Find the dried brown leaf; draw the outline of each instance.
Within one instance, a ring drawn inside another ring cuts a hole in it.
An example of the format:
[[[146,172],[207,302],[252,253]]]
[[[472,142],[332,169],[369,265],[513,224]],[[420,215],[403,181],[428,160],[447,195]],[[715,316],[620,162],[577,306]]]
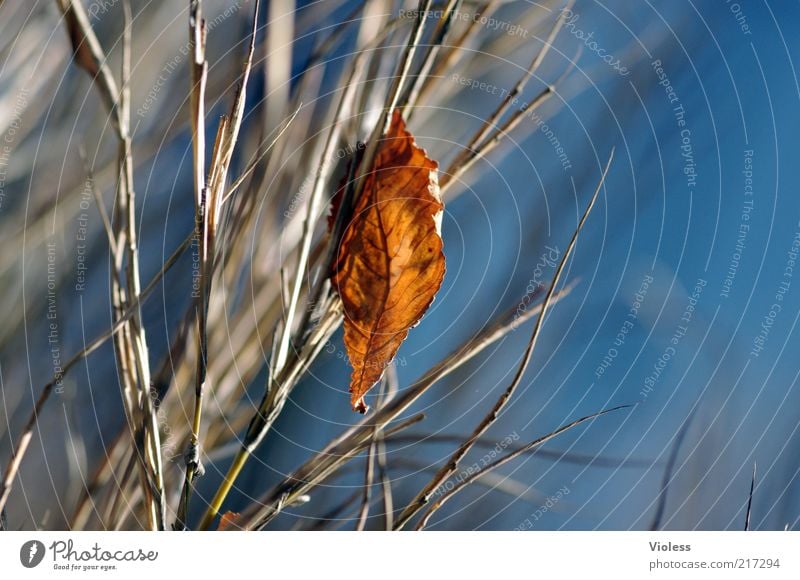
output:
[[[218,526],[217,531],[228,531],[237,529],[241,529],[237,522],[238,517],[239,518],[240,514],[232,511],[227,511],[222,515]]]
[[[364,178],[362,193],[353,210],[352,217],[342,237],[331,279],[342,300],[345,314],[344,339],[352,370],[350,390],[353,409],[363,413],[368,411],[363,396],[380,379],[412,327],[418,323],[432,302],[441,284],[446,269],[438,223],[443,209],[437,178],[438,165],[415,142],[399,112],[395,112],[389,129],[378,145],[372,169]]]

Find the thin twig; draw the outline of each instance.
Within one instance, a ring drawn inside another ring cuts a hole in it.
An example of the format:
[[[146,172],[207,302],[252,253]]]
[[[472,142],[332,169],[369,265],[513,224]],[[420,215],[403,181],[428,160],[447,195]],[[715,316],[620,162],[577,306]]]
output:
[[[356,528],[357,532],[365,529],[369,511],[375,474],[375,465],[379,463],[378,470],[384,496],[384,505],[388,513],[392,509],[391,488],[388,478],[383,431],[376,428],[368,450],[365,467],[365,478],[361,508]],[[379,396],[379,405],[383,404],[397,392],[397,378],[396,369],[390,365],[383,379]],[[383,455],[381,461],[379,453]]]
[[[260,529],[269,523],[290,502],[296,498],[307,493],[343,465],[368,444],[375,427],[386,428],[386,437],[390,438],[393,430],[385,427],[404,412],[435,384],[477,356],[487,348],[504,337],[541,312],[541,303],[522,311],[519,317],[515,317],[516,307],[501,315],[496,322],[483,328],[480,332],[455,350],[432,368],[420,379],[400,396],[389,402],[385,407],[378,409],[373,417],[365,418],[359,423],[328,444],[325,449],[303,465],[290,477],[267,494],[256,507],[243,514],[242,520],[249,529]],[[567,286],[554,296],[554,303],[570,294],[571,286]]]
[[[536,456],[550,460],[581,465],[591,464],[598,467],[615,468],[647,468],[659,464],[652,461],[598,456],[583,454],[568,453],[563,451],[536,449]],[[387,444],[396,444],[453,443],[459,443],[467,439],[468,435],[459,435],[415,433],[408,433],[385,440]],[[483,437],[476,442],[475,447],[487,449],[495,448],[499,444],[498,440]],[[521,446],[508,446],[508,451],[516,451]]]
[[[137,379],[142,416],[141,420],[139,440],[144,453],[146,495],[154,522],[150,527],[160,530],[165,529],[166,506],[164,495],[163,465],[159,430],[151,395],[151,376],[147,340],[142,318],[141,306],[138,306],[130,321],[134,359],[138,375]],[[123,190],[127,198],[125,202],[128,212],[126,221],[127,257],[126,270],[128,295],[125,302],[131,300],[140,304],[141,289],[134,182],[134,170],[130,129],[131,112],[130,75],[131,68],[132,18],[130,0],[123,0],[123,32],[120,103],[120,114],[124,130],[120,130],[122,171],[125,184]]]
[[[485,478],[477,480],[476,483],[493,492],[498,492],[539,506],[540,500],[546,499],[546,495],[520,481],[508,476],[497,474],[488,474]],[[429,473],[436,473],[436,467],[430,465],[425,461],[404,457],[400,457],[393,460],[392,469],[397,470],[405,469],[414,474]],[[360,468],[359,466],[352,465],[344,467],[337,472],[336,477],[343,477],[354,471],[353,467]],[[540,450],[534,449],[527,452],[533,454]]]
[[[598,197],[613,159],[613,149],[597,187],[557,267],[542,306],[542,311],[537,320],[521,362],[512,381],[496,402],[492,409],[477,426],[472,434],[452,455],[439,472],[415,497],[402,512],[395,524],[395,529],[400,529],[427,504],[433,494],[458,468],[461,461],[472,448],[477,440],[494,424],[519,385],[528,367],[544,322],[545,316],[567,262],[577,242],[578,237]]]
[[[432,0],[420,0],[417,12],[417,18],[408,44],[402,57],[398,73],[394,79],[394,85],[389,91],[390,98],[382,113],[382,123],[378,123],[372,137],[372,142],[377,143],[379,137],[388,131],[393,113],[397,107],[401,112],[407,104],[401,96],[417,49],[419,45],[428,15],[432,4]],[[365,155],[365,159],[369,160],[370,167],[372,159],[369,155]]]
[[[669,486],[674,478],[674,470],[682,443],[696,414],[696,410],[700,407],[696,406],[690,415],[683,424],[673,445],[664,474],[661,484],[659,496],[659,502],[650,527],[651,530],[655,531],[660,529],[662,519],[666,508]]]
[[[197,182],[196,219],[200,247],[199,290],[196,307],[198,349],[195,379],[195,402],[190,439],[185,458],[186,462],[185,479],[177,516],[176,527],[185,529],[194,478],[203,472],[200,460],[200,435],[204,395],[206,388],[208,361],[208,347],[207,322],[216,251],[215,243],[222,204],[225,198],[225,186],[230,165],[237,142],[244,112],[248,81],[252,67],[257,33],[260,0],[256,0],[249,45],[241,79],[229,117],[222,117],[218,130],[207,181],[203,181],[199,174],[204,171],[204,163],[199,142],[195,148],[195,170]],[[192,14],[190,21],[195,57],[195,62],[192,94],[195,102],[195,129],[198,142],[204,130],[203,106],[206,68],[205,55],[205,25],[201,15],[201,0],[192,0]]]
[[[621,405],[582,417],[552,432],[529,443],[519,449],[496,460],[457,483],[450,489],[441,494],[422,517],[416,529],[420,530],[425,528],[433,514],[454,496],[467,486],[486,475],[495,469],[502,466],[516,458],[538,447],[565,432],[585,422],[615,411],[635,406],[633,405]]]
[[[311,336],[301,352],[291,357],[272,382],[273,387],[266,394],[257,412],[252,418],[238,451],[234,459],[199,525],[199,529],[208,529],[249,458],[261,442],[282,410],[290,391],[319,353],[336,328],[341,324],[342,316],[340,303],[329,309],[325,316],[314,329]]]
[[[302,101],[289,118],[284,123],[276,135],[267,147],[261,150],[257,157],[251,160],[246,168],[238,178],[232,182],[220,203],[225,204],[238,189],[246,179],[250,176],[257,166],[260,161],[270,152],[287,130],[295,119],[303,106]]]
[[[356,527],[357,532],[365,529],[369,513],[369,508],[372,495],[372,488],[374,480],[375,470],[374,468],[377,445],[377,437],[373,437],[365,461],[365,479],[363,489],[363,495],[361,507]]]
[[[356,57],[347,86],[338,104],[333,123],[328,133],[319,168],[315,175],[312,191],[307,207],[307,211],[303,224],[303,234],[294,281],[288,301],[284,308],[286,314],[274,364],[275,370],[280,370],[285,366],[291,342],[293,322],[298,308],[300,295],[305,277],[306,267],[312,254],[311,247],[328,178],[333,168],[336,147],[341,135],[343,121],[352,105],[355,94],[356,81],[363,70],[363,59],[367,52],[362,52]],[[299,323],[299,332],[301,336],[306,335],[311,314],[311,309],[307,307]],[[309,296],[312,303],[319,301],[324,283],[323,280],[319,280]],[[326,262],[332,260],[335,244],[332,237],[329,241],[328,256]],[[326,270],[322,269],[323,279]],[[351,169],[355,170],[355,162]],[[271,383],[267,388],[272,389]]]
[[[513,88],[506,95],[503,100],[493,113],[485,120],[481,129],[476,133],[452,165],[458,166],[463,164],[469,156],[471,151],[478,148],[479,144],[486,140],[495,128],[495,126],[523,91],[530,79],[535,76],[563,25],[567,11],[562,11],[556,18],[551,30],[542,47],[537,53],[524,73]],[[574,0],[569,1],[565,10],[572,7]]]
[[[359,498],[362,494],[360,490],[355,490],[341,502],[317,518],[315,518],[314,525],[307,528],[309,531],[314,530],[324,530],[329,523],[334,521],[338,522],[340,520],[339,516],[344,513],[347,509],[356,504]]]
[[[401,98],[406,81],[418,46],[420,42],[432,0],[420,0],[413,29],[400,60],[397,71],[394,76],[387,97],[386,103],[369,138],[355,179],[352,185],[353,190],[352,197],[354,201],[360,198],[367,177],[371,172],[378,146],[382,137],[388,131],[394,110],[399,107],[401,111],[405,104]]]
[[[73,0],[57,0],[72,43],[75,63],[90,75],[109,113],[118,138],[119,202],[116,208],[113,228],[116,233],[114,267],[111,273],[112,299],[115,321],[132,301],[138,304],[140,300],[139,259],[136,235],[136,219],[132,148],[130,133],[130,82],[131,10],[128,2],[123,2],[123,25],[121,79],[121,87],[117,86],[107,62],[107,58],[92,28],[86,11],[82,4]],[[140,446],[138,456],[145,481],[144,490],[148,500],[148,518],[152,529],[163,529],[164,518],[163,485],[158,434],[149,402],[149,366],[146,336],[141,320],[141,312],[137,305],[128,321],[123,324],[121,335],[114,334],[115,354],[120,367],[126,406],[126,415],[134,433],[134,440]],[[17,447],[24,452],[15,452],[11,463],[17,470],[29,442],[29,433],[24,433]],[[38,411],[49,396],[52,387],[45,389],[37,404]],[[6,502],[10,483],[5,481],[0,507]],[[123,260],[125,264],[125,291],[122,285]],[[38,412],[35,407],[32,417],[35,423]],[[141,429],[143,438],[136,435]],[[6,473],[6,480],[14,474]]]
[[[338,298],[330,297],[326,323],[316,325],[312,341],[308,326],[310,311],[304,313],[298,333],[301,337],[306,336],[306,341],[297,341],[297,349],[291,349],[294,321],[298,308],[307,265],[310,257],[313,238],[320,212],[320,207],[328,177],[332,168],[335,150],[341,131],[341,124],[352,104],[357,84],[355,80],[361,69],[363,51],[355,60],[349,83],[338,103],[334,121],[328,134],[320,165],[316,175],[304,222],[302,240],[289,301],[284,310],[285,314],[274,361],[271,365],[264,396],[256,413],[253,417],[237,454],[201,521],[200,528],[207,529],[220,510],[226,497],[250,456],[264,438],[282,409],[297,380],[316,357],[324,344],[341,323],[341,304]],[[317,284],[324,284],[322,279]],[[314,296],[319,295],[315,289]]]
[[[492,132],[488,133],[483,140],[464,150],[454,159],[442,176],[440,184],[440,189],[443,196],[448,189],[452,185],[478,161],[486,156],[499,145],[508,134],[512,131],[527,117],[544,104],[555,94],[557,88],[572,71],[578,61],[573,58],[570,64],[556,81],[544,89],[530,101],[523,104],[520,108],[510,115],[506,121]],[[489,129],[494,128],[495,124],[485,124],[478,134],[482,134]],[[580,54],[580,47],[575,53]]]
[[[93,171],[89,163],[84,146],[81,144],[79,147],[79,154],[84,165],[84,169],[87,174],[87,179],[90,185],[95,201],[97,209],[102,221],[108,244],[112,254],[117,253],[116,240],[113,233],[111,221],[105,208],[102,195],[97,187]]]
[[[474,149],[465,150],[449,167],[442,176],[440,187],[443,193],[452,183],[457,182],[461,176],[465,173],[478,161],[488,155],[526,116],[549,100],[554,93],[554,87],[548,86],[531,101],[517,111],[487,139]]]
[[[384,530],[391,531],[393,525],[394,511],[394,505],[391,481],[389,474],[386,447],[386,440],[384,431],[381,429],[376,431],[376,435],[377,455],[376,460],[380,482],[383,500],[384,514]],[[396,367],[392,365],[387,369],[385,377],[385,391],[380,402],[381,406],[394,398],[399,391],[399,380]]]
[[[441,18],[434,33],[434,37],[426,53],[423,63],[413,81],[409,86],[403,104],[403,109],[409,108],[409,113],[416,104],[421,90],[424,83],[429,77],[437,56],[451,29],[454,15],[459,11],[463,0],[449,0],[447,5],[444,10]]]
[[[65,25],[69,34],[75,56],[74,63],[85,70],[95,82],[105,106],[112,114],[111,121],[115,129],[119,131],[122,124],[122,116],[119,106],[119,97],[120,91],[108,65],[106,56],[98,39],[91,26],[87,12],[81,3],[74,0],[56,0],[64,16]]]
[[[435,86],[434,81],[444,76],[444,71],[449,69],[458,57],[468,52],[463,50],[471,36],[481,29],[481,22],[486,22],[499,7],[504,0],[493,0],[483,3],[482,8],[477,8],[467,27],[460,36],[455,39],[453,43],[443,46],[444,54],[436,62],[431,72],[425,80],[415,101],[423,100]]]
[[[193,418],[191,423],[190,438],[184,459],[186,466],[184,480],[175,525],[175,529],[186,529],[189,505],[195,476],[203,472],[200,456],[199,442],[206,377],[207,361],[207,320],[210,286],[209,275],[211,271],[210,258],[210,218],[208,206],[208,192],[205,176],[205,93],[207,81],[207,64],[205,54],[207,31],[202,12],[202,0],[190,0],[189,29],[191,56],[191,106],[195,207],[195,242],[199,256],[197,290],[193,295],[196,325],[197,346]],[[214,153],[219,144],[219,131]],[[220,129],[224,123],[224,118],[220,124]]]
[[[757,465],[754,461],[750,488],[745,521],[744,531],[750,531],[751,527],[751,520],[754,491],[756,479]]]

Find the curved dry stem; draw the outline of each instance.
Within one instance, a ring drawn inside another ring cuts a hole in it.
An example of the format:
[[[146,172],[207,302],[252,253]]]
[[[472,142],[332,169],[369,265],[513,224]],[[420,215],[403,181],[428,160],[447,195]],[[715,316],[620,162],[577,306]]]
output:
[[[411,387],[376,411],[374,416],[365,418],[330,443],[283,482],[265,495],[259,502],[244,513],[241,520],[248,529],[260,529],[267,525],[287,505],[308,492],[345,464],[369,443],[375,428],[384,428],[388,439],[395,430],[387,426],[404,412],[436,383],[467,363],[493,344],[499,341],[521,325],[540,314],[542,305],[537,303],[515,318],[516,306],[502,315],[492,324],[488,325],[432,368]],[[553,304],[569,295],[572,289],[570,284],[553,296]]]
[[[586,208],[566,249],[555,271],[552,282],[542,305],[542,311],[536,322],[521,362],[512,381],[498,399],[493,407],[476,428],[470,437],[457,449],[435,477],[421,490],[402,512],[395,524],[395,529],[400,529],[426,505],[434,493],[458,468],[460,462],[472,448],[476,442],[497,420],[501,412],[513,395],[521,381],[532,357],[548,309],[551,303],[562,273],[577,242],[578,237],[592,210],[602,188],[613,158],[612,150],[595,192]]]
[[[494,461],[478,471],[473,473],[449,490],[444,492],[430,507],[421,518],[419,523],[416,527],[417,530],[423,530],[429,522],[432,515],[454,496],[468,486],[496,469],[551,440],[561,434],[572,429],[585,422],[615,411],[635,406],[633,405],[621,405],[591,414],[580,418],[560,428],[525,445],[521,448]]]

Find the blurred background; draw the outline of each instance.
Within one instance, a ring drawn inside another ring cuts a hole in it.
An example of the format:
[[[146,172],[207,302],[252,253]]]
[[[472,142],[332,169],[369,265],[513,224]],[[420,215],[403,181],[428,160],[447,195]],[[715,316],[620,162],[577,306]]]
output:
[[[538,285],[547,285],[614,147],[612,167],[563,279],[575,287],[550,313],[522,385],[467,467],[508,437],[519,445],[586,414],[616,405],[638,404],[570,431],[473,485],[435,515],[430,529],[743,529],[755,463],[752,529],[795,529],[800,519],[800,402],[797,328],[800,311],[800,166],[797,162],[800,92],[797,75],[799,7],[796,2],[641,2],[577,0],[524,94],[527,101],[552,83],[556,94],[521,122],[495,150],[465,173],[449,191],[442,230],[448,273],[434,304],[400,350],[395,366],[402,389]],[[68,35],[56,1],[0,1],[0,410],[0,462],[3,466],[39,392],[57,368],[110,326],[109,250],[91,186],[95,183],[108,209],[114,204],[117,149],[106,111],[88,75],[74,65]],[[247,183],[248,211],[233,253],[237,264],[215,295],[208,430],[214,438],[193,510],[201,510],[219,484],[250,411],[261,396],[277,309],[265,307],[262,292],[280,293],[280,267],[297,243],[313,164],[354,57],[391,22],[398,23],[371,60],[359,112],[346,127],[344,148],[367,138],[410,25],[417,2],[264,1],[235,175],[240,174],[258,144],[303,103],[284,143]],[[191,135],[188,113],[188,2],[134,0],[133,8],[132,125],[142,276],[148,282],[191,230],[193,219]],[[561,2],[463,2],[454,35],[483,15],[449,67],[437,72],[407,121],[430,156],[446,167],[523,75],[565,6]],[[10,529],[64,529],[98,465],[126,424],[110,342],[71,369],[43,413],[6,509]],[[403,507],[494,404],[518,366],[530,333],[524,326],[433,387],[413,408],[427,417],[388,445],[387,457],[396,506]],[[339,331],[290,398],[280,418],[237,484],[227,509],[240,511],[358,419],[348,407],[348,371]],[[212,144],[218,116],[229,108],[252,24],[252,1],[204,1],[208,30],[208,141]],[[192,357],[175,362],[171,350],[190,301],[192,261],[187,253],[143,305],[153,374],[191,392]],[[361,459],[318,488],[306,504],[288,508],[269,528],[354,527],[350,498],[364,483]],[[119,70],[123,2],[94,0],[83,4],[114,71]],[[165,462],[180,469],[191,400],[171,389],[162,426]],[[380,526],[378,508],[367,527]]]

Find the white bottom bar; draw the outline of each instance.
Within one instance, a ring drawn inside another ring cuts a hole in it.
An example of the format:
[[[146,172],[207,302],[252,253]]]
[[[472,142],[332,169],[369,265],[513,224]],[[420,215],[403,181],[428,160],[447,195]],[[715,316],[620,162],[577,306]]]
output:
[[[800,578],[798,559],[800,536],[795,532],[697,532],[687,533],[615,532],[427,532],[420,533],[282,532],[245,533],[241,532],[171,533],[119,532],[40,533],[0,532],[0,569],[2,578],[94,577],[131,579],[175,577],[218,578],[234,580],[238,575],[263,579],[276,578],[374,579],[445,578],[550,578],[602,577],[619,579],[664,578]]]

